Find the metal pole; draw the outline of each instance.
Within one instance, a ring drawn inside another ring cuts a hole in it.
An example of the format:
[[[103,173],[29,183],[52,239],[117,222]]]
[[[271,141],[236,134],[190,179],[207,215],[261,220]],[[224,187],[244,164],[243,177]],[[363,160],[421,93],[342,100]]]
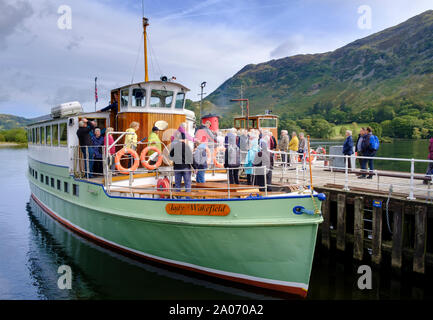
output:
[[[230,187],[229,172],[230,168],[226,168],[227,170],[227,176],[228,192],[228,197],[230,200]]]
[[[345,186],[343,190],[345,191],[349,191],[350,190],[348,184],[349,184],[348,177],[348,166],[349,156],[347,155],[345,155]]]
[[[411,162],[411,168],[410,185],[410,193],[408,198],[406,199],[411,200],[415,200],[416,198],[414,196],[414,160],[412,157]]]

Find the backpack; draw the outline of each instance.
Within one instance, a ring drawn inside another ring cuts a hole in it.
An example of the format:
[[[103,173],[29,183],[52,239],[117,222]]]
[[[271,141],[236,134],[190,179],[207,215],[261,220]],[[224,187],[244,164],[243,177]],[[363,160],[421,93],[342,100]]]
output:
[[[229,145],[227,149],[228,157],[228,165],[234,167],[239,167],[240,165],[240,155],[239,148],[235,145]]]
[[[206,149],[202,148],[197,148],[193,155],[193,160],[196,165],[202,166],[206,164],[207,164],[207,156]]]
[[[372,150],[377,151],[379,148],[379,140],[377,136],[373,135],[371,135],[370,140],[370,145],[371,149],[374,149]]]

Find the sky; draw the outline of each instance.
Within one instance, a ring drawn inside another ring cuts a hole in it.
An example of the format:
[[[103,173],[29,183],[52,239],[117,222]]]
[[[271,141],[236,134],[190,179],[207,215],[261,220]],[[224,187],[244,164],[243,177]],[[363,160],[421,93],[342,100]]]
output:
[[[149,18],[149,80],[157,80],[163,75],[172,77],[190,89],[188,98],[195,101],[199,99],[200,84],[206,80],[205,97],[247,64],[255,64],[298,54],[310,54],[332,51],[351,42],[402,22],[433,7],[433,0],[200,0],[167,0],[163,1],[135,0],[0,0],[0,113],[12,114],[30,118],[50,113],[51,108],[61,103],[72,101],[80,101],[85,111],[95,110],[94,91],[94,78],[98,78],[98,110],[108,104],[110,90],[130,83],[144,81],[142,26],[143,2],[145,16]]]

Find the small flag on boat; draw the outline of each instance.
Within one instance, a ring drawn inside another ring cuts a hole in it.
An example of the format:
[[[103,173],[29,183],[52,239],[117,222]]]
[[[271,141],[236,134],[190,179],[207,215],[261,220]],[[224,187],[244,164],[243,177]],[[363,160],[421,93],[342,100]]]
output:
[[[97,77],[95,77],[95,103],[99,102],[98,101],[97,85]]]

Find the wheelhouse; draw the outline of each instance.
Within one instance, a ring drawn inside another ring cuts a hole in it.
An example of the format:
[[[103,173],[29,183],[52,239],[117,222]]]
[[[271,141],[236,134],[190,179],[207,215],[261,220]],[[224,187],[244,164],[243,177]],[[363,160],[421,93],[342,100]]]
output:
[[[278,116],[269,114],[263,115],[248,116],[248,124],[247,121],[247,116],[234,117],[234,127],[237,129],[262,129],[271,131],[274,137],[278,140]]]

